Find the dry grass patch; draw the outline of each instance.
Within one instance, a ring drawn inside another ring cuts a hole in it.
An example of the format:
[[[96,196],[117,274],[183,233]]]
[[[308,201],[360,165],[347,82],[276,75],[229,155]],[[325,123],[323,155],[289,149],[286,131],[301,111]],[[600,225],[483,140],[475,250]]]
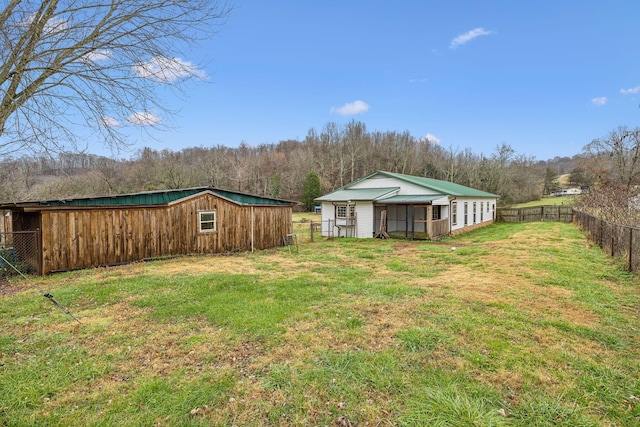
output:
[[[338,239],[300,245],[298,254],[283,249],[227,256],[196,256],[56,275],[37,280],[83,320],[79,326],[39,297],[24,292],[0,297],[0,309],[6,329],[0,335],[0,417],[7,415],[18,424],[223,425],[474,425],[517,426],[544,425],[554,419],[561,425],[637,425],[640,409],[631,396],[640,396],[638,331],[640,295],[636,282],[595,253],[569,225],[536,224],[532,225],[499,225],[441,242]],[[38,370],[47,363],[48,377]]]

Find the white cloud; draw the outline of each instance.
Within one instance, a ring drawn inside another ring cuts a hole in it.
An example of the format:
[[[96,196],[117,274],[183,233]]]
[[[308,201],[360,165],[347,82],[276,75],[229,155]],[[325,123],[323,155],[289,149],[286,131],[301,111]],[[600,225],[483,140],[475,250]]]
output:
[[[427,81],[427,78],[413,78],[409,80],[409,83],[423,83]]]
[[[44,32],[49,35],[57,33],[66,30],[68,26],[67,21],[57,17],[53,17],[48,19],[43,28]],[[37,16],[36,12],[32,14],[25,18],[21,23],[23,26],[28,27],[32,25]]]
[[[630,94],[636,94],[640,93],[640,86],[637,86],[632,88],[626,89],[621,89],[620,92],[621,93],[625,95]]]
[[[463,34],[459,35],[453,39],[450,45],[450,49],[454,49],[461,45],[462,45],[478,37],[493,34],[493,31],[488,31],[481,27],[467,32]]]
[[[439,144],[441,141],[438,137],[430,133],[426,134],[428,135],[425,135],[424,139],[434,144]]]
[[[348,103],[338,108],[334,107],[333,106],[329,112],[339,114],[345,116],[358,114],[363,113],[369,110],[369,105],[364,102],[360,100],[358,100],[351,103]]]
[[[92,62],[96,62],[105,61],[111,58],[112,54],[110,50],[98,50],[87,53],[81,58],[86,61]]]
[[[596,97],[591,100],[591,103],[596,106],[604,106],[607,102],[607,98],[605,97]]]
[[[137,76],[150,79],[158,82],[167,83],[172,83],[179,79],[189,77],[195,77],[201,79],[206,79],[206,73],[194,65],[179,58],[171,58],[163,56],[155,56],[147,61],[138,63],[133,67],[133,71]]]
[[[151,113],[145,112],[137,112],[130,115],[126,120],[130,123],[135,125],[146,126],[151,126],[157,124],[161,122],[161,118]]]
[[[103,116],[101,119],[101,124],[106,127],[116,127],[120,126],[120,122],[116,119],[112,117],[108,116]]]

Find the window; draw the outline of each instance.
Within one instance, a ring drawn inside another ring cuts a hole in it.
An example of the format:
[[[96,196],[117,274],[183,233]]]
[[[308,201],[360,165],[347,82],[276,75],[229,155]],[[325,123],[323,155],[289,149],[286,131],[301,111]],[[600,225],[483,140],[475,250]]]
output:
[[[476,213],[477,212],[476,207],[477,209],[477,203],[475,202],[473,202],[473,223],[475,224],[477,222]]]
[[[441,219],[441,206],[437,205],[433,206],[432,207],[432,220],[437,220]]]
[[[336,208],[336,218],[346,218],[347,216],[347,205],[337,205]],[[349,205],[349,217],[353,218],[355,215],[355,206],[353,205]]]
[[[205,212],[199,212],[199,231],[202,233],[215,232],[217,231],[216,220],[216,211],[209,211]]]
[[[451,208],[452,210],[452,225],[457,225],[457,202],[452,202]]]
[[[480,202],[480,220],[482,223],[483,219],[484,207],[484,202]]]
[[[468,223],[468,202],[465,202],[464,205],[464,225],[466,226]]]

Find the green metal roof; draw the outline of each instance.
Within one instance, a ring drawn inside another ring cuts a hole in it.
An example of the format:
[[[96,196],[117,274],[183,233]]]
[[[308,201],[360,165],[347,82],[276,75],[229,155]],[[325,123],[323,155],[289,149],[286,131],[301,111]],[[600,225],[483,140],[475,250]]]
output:
[[[357,183],[368,179],[378,175],[382,175],[404,181],[448,196],[487,197],[497,197],[497,195],[472,188],[451,182],[428,178],[414,176],[382,171],[377,171],[347,185],[342,188],[347,188]]]
[[[244,205],[292,205],[296,204],[295,202],[277,199],[269,198],[247,194],[223,190],[217,189],[212,189],[212,192],[223,197]]]
[[[374,188],[352,189],[340,189],[321,197],[314,199],[317,201],[325,201],[329,202],[338,201],[358,201],[367,200],[369,201],[376,200],[399,190],[399,187],[393,187],[389,188]]]
[[[31,207],[40,206],[59,206],[80,207],[103,206],[148,205],[165,205],[200,193],[209,192],[242,205],[293,205],[295,202],[263,197],[208,187],[198,187],[194,188],[152,191],[118,195],[45,200],[8,203],[0,203],[0,207],[8,208],[18,206],[27,206]]]

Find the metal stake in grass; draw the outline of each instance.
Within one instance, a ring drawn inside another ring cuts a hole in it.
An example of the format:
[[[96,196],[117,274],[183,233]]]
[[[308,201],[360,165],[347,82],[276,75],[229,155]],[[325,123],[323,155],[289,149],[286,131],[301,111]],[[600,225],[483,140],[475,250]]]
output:
[[[2,260],[5,264],[10,266],[14,270],[21,276],[30,283],[46,298],[50,300],[50,301],[73,319],[79,323],[82,322],[75,316],[64,306],[59,303],[54,297],[51,293],[45,291],[31,280],[14,266],[14,265],[1,255],[0,256],[0,260]]]

